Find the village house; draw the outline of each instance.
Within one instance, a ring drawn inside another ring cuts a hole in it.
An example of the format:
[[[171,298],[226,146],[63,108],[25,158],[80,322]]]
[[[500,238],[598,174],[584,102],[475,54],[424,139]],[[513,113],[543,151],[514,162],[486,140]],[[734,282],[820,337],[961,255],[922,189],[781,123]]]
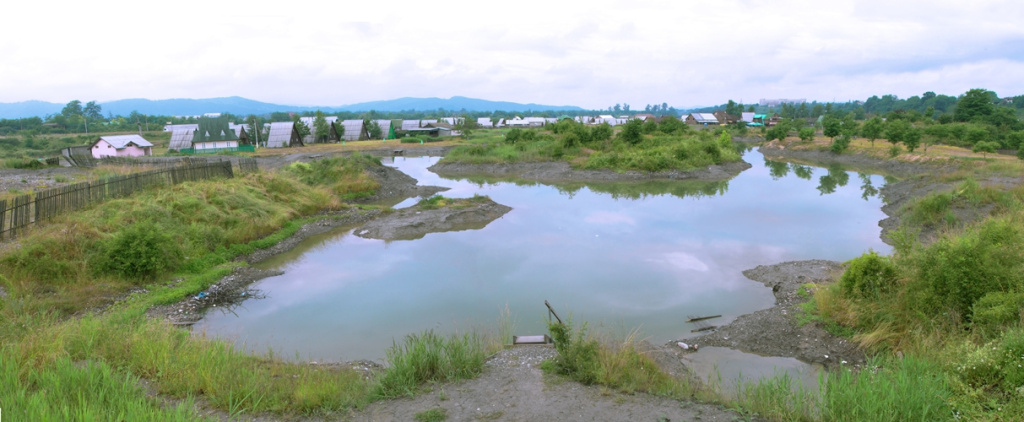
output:
[[[146,140],[142,136],[134,135],[114,135],[102,136],[90,146],[90,148],[93,158],[100,158],[112,156],[119,157],[128,157],[151,156],[152,152],[153,144]]]
[[[270,126],[269,132],[266,143],[266,148],[281,148],[295,146],[304,146],[303,142],[294,126],[294,122],[272,122]]]
[[[723,110],[718,110],[712,113],[716,118],[720,124],[726,124],[726,125],[735,123],[740,121],[740,116],[732,115],[733,114],[728,114]]]
[[[703,126],[714,125],[718,125],[719,121],[713,113],[691,113],[684,118],[684,122],[688,125],[698,125]]]
[[[344,120],[340,122],[338,130],[340,138],[345,141],[362,141],[370,139],[368,129],[364,123],[366,123],[360,119],[354,119],[350,120]]]

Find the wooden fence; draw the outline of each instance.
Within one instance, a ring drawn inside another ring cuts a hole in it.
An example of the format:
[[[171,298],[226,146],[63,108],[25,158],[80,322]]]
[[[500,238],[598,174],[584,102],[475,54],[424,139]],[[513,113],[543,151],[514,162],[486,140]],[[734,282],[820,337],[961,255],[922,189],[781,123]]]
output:
[[[111,199],[130,195],[137,191],[159,185],[171,185],[192,181],[223,177],[230,178],[234,177],[230,160],[217,162],[201,163],[158,169],[121,176],[116,176],[91,182],[79,183],[37,192],[34,197],[27,195],[15,197],[9,206],[7,200],[0,200],[0,240],[16,237],[18,233],[30,224],[41,221]],[[255,167],[254,159],[250,167]]]
[[[238,160],[239,171],[244,174],[245,173],[258,172],[258,168],[257,159],[250,157],[239,157]]]

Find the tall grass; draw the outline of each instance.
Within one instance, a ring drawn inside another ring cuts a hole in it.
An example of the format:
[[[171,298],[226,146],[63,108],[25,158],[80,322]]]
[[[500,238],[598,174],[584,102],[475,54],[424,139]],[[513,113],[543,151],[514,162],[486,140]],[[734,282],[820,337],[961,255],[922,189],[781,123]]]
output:
[[[840,421],[934,421],[951,420],[955,416],[948,402],[952,394],[940,367],[930,362],[909,355],[902,359],[875,359],[870,361],[866,369],[856,372],[846,367],[840,368],[838,372],[826,376],[823,391],[822,419]]]
[[[549,323],[549,331],[559,355],[541,366],[546,371],[562,375],[584,384],[600,384],[626,393],[643,392],[671,397],[680,398],[693,394],[695,388],[685,379],[677,379],[663,372],[655,362],[647,353],[643,342],[639,340],[637,331],[633,331],[624,339],[616,341],[607,337],[601,338],[588,332],[586,323],[574,328],[570,320],[565,324],[555,322]]]
[[[28,364],[8,346],[0,349],[0,406],[6,419],[32,421],[69,420],[142,420],[185,421],[210,420],[195,413],[193,398],[187,397],[175,406],[163,405],[155,399],[147,396],[137,376],[113,368],[107,363],[100,361],[86,361],[74,362],[67,357],[63,357],[40,369]]]
[[[421,384],[429,382],[445,382],[472,378],[481,373],[486,356],[484,338],[478,334],[470,333],[445,337],[429,330],[423,333],[408,335],[401,344],[396,342],[387,352],[388,367],[379,378],[373,395],[384,398],[414,395]]]

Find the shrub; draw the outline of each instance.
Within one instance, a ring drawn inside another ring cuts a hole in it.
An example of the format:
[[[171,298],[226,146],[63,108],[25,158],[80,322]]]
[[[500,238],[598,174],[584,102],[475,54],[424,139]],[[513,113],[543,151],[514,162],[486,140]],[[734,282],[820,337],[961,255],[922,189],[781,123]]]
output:
[[[1005,331],[998,339],[979,346],[966,342],[952,352],[957,358],[954,364],[953,373],[968,389],[981,391],[993,387],[1002,389],[1006,393],[1016,395],[1020,394],[1024,385],[1024,329],[1018,327]]]
[[[514,128],[505,134],[505,139],[504,139],[506,143],[514,144],[519,141],[522,135],[523,131],[518,128]]]
[[[930,310],[934,313],[952,310],[969,320],[975,303],[990,292],[1008,292],[1011,286],[1021,285],[1021,249],[1015,246],[1023,242],[1020,228],[1005,219],[993,219],[976,226],[970,231],[958,237],[943,238],[918,251],[915,258],[918,277],[929,290],[930,297],[925,298],[938,308]]]
[[[850,135],[846,134],[842,134],[833,140],[831,147],[830,146],[831,151],[837,154],[840,154],[847,150],[851,141]]]
[[[642,129],[643,122],[641,120],[633,119],[628,121],[618,136],[620,140],[630,145],[635,145],[641,142],[643,138]]]
[[[802,141],[809,142],[813,140],[815,133],[815,129],[811,127],[801,128],[798,132],[798,136]]]
[[[548,327],[558,355],[550,361],[550,368],[556,373],[588,385],[595,383],[600,379],[601,367],[598,354],[599,350],[599,344],[597,340],[587,338],[586,331],[587,326],[584,322],[574,334],[570,320],[569,325],[555,322],[549,323]]]
[[[611,139],[613,133],[613,129],[609,124],[605,122],[593,127],[591,130],[591,140],[596,142],[597,141],[603,141]]]
[[[974,304],[972,312],[974,328],[986,334],[996,333],[1015,323],[1022,321],[1024,310],[1024,293],[1016,292],[990,292],[982,297]]]
[[[898,145],[895,145],[891,146],[888,152],[889,152],[889,156],[892,158],[899,156],[902,150],[901,149]]]
[[[182,247],[167,230],[151,222],[143,221],[134,224],[117,233],[114,237],[107,242],[104,249],[104,256],[101,260],[101,268],[110,273],[129,279],[141,279],[151,277],[162,272],[173,270],[179,266],[183,258],[183,251]]]
[[[848,262],[848,267],[839,280],[842,291],[845,296],[853,296],[861,298],[873,298],[890,290],[895,283],[898,274],[896,268],[887,257],[881,256],[871,249],[870,251]]]

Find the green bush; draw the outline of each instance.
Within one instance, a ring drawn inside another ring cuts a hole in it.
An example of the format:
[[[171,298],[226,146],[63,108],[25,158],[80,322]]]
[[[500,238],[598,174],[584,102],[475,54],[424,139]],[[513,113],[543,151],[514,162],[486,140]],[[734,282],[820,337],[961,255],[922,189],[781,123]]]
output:
[[[623,130],[618,135],[619,139],[625,143],[631,145],[639,144],[643,140],[642,127],[643,123],[641,120],[633,119],[625,123]]]
[[[143,221],[131,225],[117,233],[114,237],[107,242],[104,248],[104,256],[101,260],[101,268],[107,272],[129,279],[137,280],[151,277],[160,273],[176,269],[183,259],[183,249],[179,242],[166,229],[148,221]]]
[[[597,340],[587,338],[585,322],[574,334],[570,320],[569,325],[555,322],[549,323],[548,327],[558,355],[549,362],[548,367],[556,373],[570,378],[584,384],[595,384],[601,377],[601,365],[598,354],[600,346]]]
[[[974,304],[972,312],[973,316],[973,324],[975,329],[987,334],[1000,332],[1015,323],[1022,322],[1024,311],[1024,293],[1016,292],[990,292],[982,297]]]
[[[915,253],[915,266],[918,272],[918,278],[928,290],[927,305],[936,306],[930,310],[933,314],[953,310],[969,321],[975,303],[989,293],[1011,291],[1012,286],[1021,286],[1024,260],[1019,245],[1024,244],[1020,227],[1005,219],[989,219],[960,236],[943,238]]]
[[[878,255],[875,251],[871,251],[849,261],[848,267],[840,279],[841,291],[845,296],[863,298],[876,298],[879,294],[889,292],[895,283],[898,275],[897,270],[888,257]]]
[[[801,140],[805,142],[809,142],[814,139],[815,131],[814,127],[806,127],[802,128],[798,131],[798,135]]]

